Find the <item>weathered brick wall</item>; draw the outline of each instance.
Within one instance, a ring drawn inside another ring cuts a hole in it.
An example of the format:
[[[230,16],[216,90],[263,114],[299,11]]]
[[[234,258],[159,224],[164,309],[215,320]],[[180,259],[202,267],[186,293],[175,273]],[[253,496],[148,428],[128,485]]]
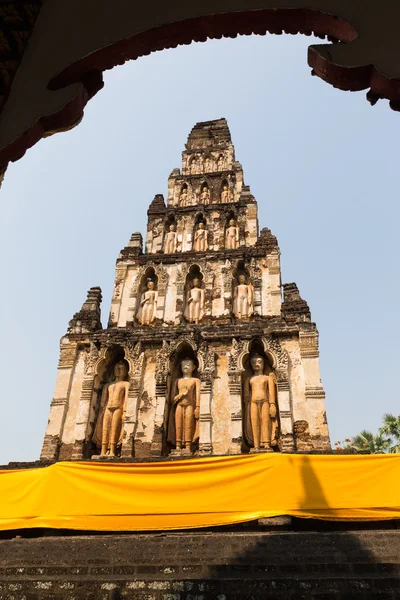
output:
[[[190,532],[147,534],[68,536],[4,540],[0,541],[0,600],[115,600],[120,599],[157,600],[287,600],[395,600],[400,597],[400,530],[337,532],[268,532],[246,531],[224,532],[217,530],[210,532]]]

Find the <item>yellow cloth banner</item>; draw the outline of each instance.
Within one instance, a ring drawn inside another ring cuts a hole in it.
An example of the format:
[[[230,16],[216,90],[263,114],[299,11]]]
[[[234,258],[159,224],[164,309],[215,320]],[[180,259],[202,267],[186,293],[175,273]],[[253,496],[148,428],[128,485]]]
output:
[[[400,455],[311,455],[255,454],[249,455],[199,458],[151,463],[63,462],[44,468],[8,471],[0,471],[0,529],[43,527],[89,530],[157,530],[200,527],[231,524],[264,517],[283,515],[334,520],[359,520],[400,519]]]

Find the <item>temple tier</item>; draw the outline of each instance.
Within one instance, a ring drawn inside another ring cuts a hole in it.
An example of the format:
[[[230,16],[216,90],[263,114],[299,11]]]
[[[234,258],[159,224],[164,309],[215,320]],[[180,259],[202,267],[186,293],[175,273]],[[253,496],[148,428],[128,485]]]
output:
[[[67,333],[61,340],[58,376],[41,458],[61,460],[116,456],[141,458],[174,455],[235,454],[253,452],[289,452],[330,449],[324,394],[319,368],[318,332],[306,303],[293,283],[281,286],[279,246],[270,229],[258,229],[257,204],[244,180],[241,164],[237,162],[226,119],[197,124],[192,130],[182,155],[182,170],[174,169],[169,178],[167,204],[162,195],[156,195],[149,208],[145,252],[140,233],[135,233],[117,258],[115,282],[108,327],[103,330],[100,319],[101,289],[92,287],[82,308],[70,322]]]

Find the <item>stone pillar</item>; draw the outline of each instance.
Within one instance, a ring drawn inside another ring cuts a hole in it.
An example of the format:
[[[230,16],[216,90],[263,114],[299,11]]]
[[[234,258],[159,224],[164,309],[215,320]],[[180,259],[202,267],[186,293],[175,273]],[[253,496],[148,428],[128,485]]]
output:
[[[206,373],[207,374],[201,374],[201,390],[200,405],[199,428],[199,455],[205,455],[212,454],[213,449],[212,442],[212,424],[211,409],[212,387],[212,378],[210,374]]]
[[[64,423],[68,407],[68,398],[73,370],[77,355],[77,345],[70,342],[68,338],[62,338],[60,346],[60,356],[58,368],[58,372],[53,400],[51,401],[49,418],[40,458],[43,460],[56,460],[58,457]]]
[[[326,420],[325,397],[325,393],[321,383],[319,361],[318,332],[313,324],[303,323],[300,326],[299,340],[300,342],[300,352],[304,373],[307,414],[312,445],[314,449],[323,450],[331,449],[328,426]]]
[[[140,293],[139,289],[144,270],[143,268],[137,272],[130,292],[129,301],[129,305],[127,309],[127,323],[133,323],[135,319],[136,314],[136,310],[138,302],[138,296]]]
[[[134,436],[137,425],[138,406],[140,389],[140,383],[135,377],[130,377],[129,383],[130,383],[129,387],[125,418],[123,426],[123,433],[121,453],[121,458],[131,458],[134,454]]]
[[[282,452],[287,453],[295,452],[293,429],[293,417],[290,402],[290,397],[289,382],[285,375],[283,375],[278,372],[277,391],[278,389],[278,403],[280,423],[280,436],[282,444]]]
[[[260,267],[253,257],[251,261],[250,271],[252,282],[254,289],[254,312],[257,316],[262,314],[262,272]]]
[[[85,357],[85,366],[84,377],[82,383],[80,401],[75,424],[74,437],[75,440],[71,456],[72,460],[78,460],[83,458],[84,445],[86,439],[94,388],[95,365],[99,357],[99,351],[92,342]]]
[[[116,276],[114,286],[114,290],[112,298],[108,326],[111,327],[117,326],[119,321],[119,317],[125,282],[127,270],[126,264],[121,266],[117,266],[116,272]]]
[[[213,294],[214,272],[212,268],[208,263],[204,267],[204,276],[205,298],[204,315],[211,317],[212,315],[212,306]]]
[[[192,251],[193,247],[194,239],[194,215],[189,217],[189,215],[185,217],[184,229],[182,233],[183,237],[182,250],[187,252]]]
[[[155,318],[160,320],[164,320],[165,299],[167,287],[168,275],[167,270],[160,264],[156,270],[156,274],[158,278],[157,298],[157,302]]]
[[[228,371],[228,385],[230,400],[231,424],[231,438],[230,453],[235,454],[240,454],[242,450],[243,437],[242,414],[242,382],[241,371],[238,369]]]
[[[91,402],[93,394],[94,381],[93,376],[85,375],[82,384],[81,395],[78,412],[75,425],[75,440],[72,452],[72,460],[78,460],[83,458],[83,453],[90,411]]]
[[[246,245],[250,246],[254,246],[256,244],[258,237],[258,227],[257,210],[257,206],[256,202],[247,204],[246,223]]]
[[[156,406],[154,424],[154,432],[151,447],[151,452],[152,456],[161,456],[163,449],[164,425],[165,405],[167,401],[167,380],[169,364],[169,344],[164,339],[162,347],[157,353],[156,374],[155,396]]]
[[[184,237],[185,233],[185,218],[184,216],[178,221],[176,230],[177,234],[176,241],[176,252],[179,253],[183,252],[184,243],[185,243]]]
[[[141,342],[136,343],[128,342],[125,347],[125,357],[128,361],[130,366],[129,379],[129,386],[125,417],[123,425],[123,430],[121,454],[121,458],[129,458],[134,456],[134,439],[137,426],[138,406],[143,369],[144,357]]]
[[[187,265],[186,264],[178,271],[176,279],[176,319],[179,321],[183,317],[184,305],[184,293],[186,276],[188,271]]]
[[[280,263],[279,251],[275,250],[265,258],[268,270],[269,280],[270,302],[270,314],[274,316],[279,316],[281,312],[281,305],[282,301],[281,286]]]
[[[230,260],[226,260],[225,264],[222,268],[223,286],[224,312],[223,310],[224,317],[231,314],[233,309],[232,300],[232,285],[233,281],[232,272],[232,265]]]
[[[204,341],[198,352],[198,356],[200,364],[200,378],[201,382],[200,397],[200,404],[199,427],[200,432],[199,439],[199,454],[203,455],[212,454],[213,450],[212,437],[212,423],[211,406],[213,387],[213,381],[215,374],[216,364],[216,356],[214,351],[208,348],[207,344]]]

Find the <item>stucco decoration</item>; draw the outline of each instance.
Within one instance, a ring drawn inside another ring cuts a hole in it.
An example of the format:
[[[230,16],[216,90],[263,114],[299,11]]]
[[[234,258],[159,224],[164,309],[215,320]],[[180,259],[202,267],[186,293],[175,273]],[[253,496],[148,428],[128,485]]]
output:
[[[303,0],[220,0],[216,6],[215,0],[170,3],[159,0],[146,5],[123,0],[115,0],[111,3],[101,0],[71,1],[54,0],[44,3],[38,14],[39,3],[18,3],[18,10],[28,10],[32,4],[32,17],[18,49],[11,58],[16,64],[9,77],[3,78],[4,95],[6,99],[0,119],[0,171],[4,171],[9,161],[17,160],[42,137],[75,125],[82,119],[84,106],[103,86],[102,71],[152,52],[208,39],[266,33],[315,34],[323,39],[327,36],[331,44],[313,45],[309,48],[308,61],[313,73],[334,86],[344,90],[369,89],[367,96],[373,105],[379,98],[388,98],[393,109],[400,110],[400,38],[399,34],[400,4],[395,0],[386,0],[384,7],[376,0],[366,0],[361,4],[340,0],[309,0],[305,8]],[[11,56],[0,49],[3,72]],[[0,8],[3,12],[16,4],[4,2]],[[10,29],[10,20],[2,20],[2,29]]]
[[[279,341],[275,338],[270,335],[267,335],[261,339],[265,353],[271,358],[272,362],[272,367],[276,372],[278,381],[286,380],[288,379],[289,357],[287,352],[282,347]]]
[[[145,458],[166,456],[172,452],[194,452],[201,455],[249,452],[270,442],[275,451],[318,450],[330,448],[324,395],[319,370],[318,332],[307,303],[295,283],[284,284],[282,293],[278,240],[266,228],[259,234],[256,202],[244,180],[242,169],[236,159],[228,125],[225,118],[196,124],[190,132],[182,157],[182,171],[194,152],[202,165],[209,155],[224,158],[223,165],[231,168],[212,172],[211,189],[219,193],[222,183],[236,176],[238,182],[228,204],[214,203],[200,210],[195,206],[176,207],[166,216],[164,199],[158,194],[149,209],[145,252],[141,252],[142,240],[136,233],[117,258],[114,288],[121,287],[111,302],[109,326],[103,330],[100,318],[101,289],[91,288],[81,310],[74,315],[61,341],[59,370],[42,452],[42,458],[63,460],[105,457],[108,449],[124,458]],[[249,423],[243,383],[252,375],[249,355],[261,354],[276,377],[279,434],[277,446],[273,446],[274,435],[259,438],[252,442],[248,426],[244,435],[243,423]],[[103,443],[102,416],[106,407],[106,386],[114,383],[115,365],[127,361],[129,378],[123,377],[125,396],[112,436]],[[192,235],[201,222],[215,235],[233,215],[240,224],[240,247],[227,249],[210,239],[208,250],[191,246]],[[159,243],[155,251],[153,231],[159,221],[164,229],[169,218],[178,223],[184,252],[164,254]],[[168,180],[168,206],[173,205],[175,189],[181,190],[180,169],[174,169]],[[184,175],[192,189],[200,190],[199,175]],[[183,390],[192,378],[198,379],[196,396]],[[154,303],[145,314],[143,306],[150,293]],[[181,366],[186,358],[190,364],[185,375]],[[170,436],[168,432],[171,425],[179,433]]]
[[[196,352],[197,346],[193,333],[192,334],[179,336],[175,341],[170,344],[169,349],[169,358],[171,358],[180,346],[187,344],[186,345],[190,346],[193,351]]]

